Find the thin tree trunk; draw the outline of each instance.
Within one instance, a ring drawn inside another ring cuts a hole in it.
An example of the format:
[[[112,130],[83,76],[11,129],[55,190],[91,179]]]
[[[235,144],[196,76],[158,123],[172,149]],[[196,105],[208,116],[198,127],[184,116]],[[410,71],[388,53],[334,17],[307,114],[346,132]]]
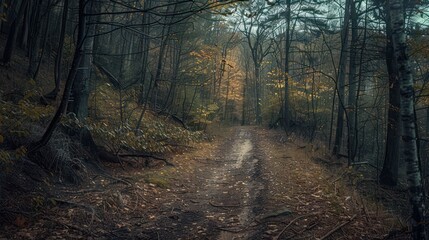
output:
[[[151,77],[147,93],[146,92],[146,96],[144,100],[144,106],[142,111],[140,115],[135,128],[136,132],[140,127],[145,113],[147,109],[148,104],[150,95],[151,95],[152,89],[153,88],[152,86],[154,81],[153,79],[153,75],[151,75]]]
[[[228,72],[228,76],[226,80],[227,80],[226,90],[226,94],[224,106],[223,121],[226,122],[227,116],[227,111],[229,98],[230,84],[230,69]]]
[[[284,79],[285,77],[284,90],[284,99],[283,120],[284,128],[286,129],[289,127],[290,123],[290,111],[289,106],[290,108],[289,99],[289,58],[290,54],[291,38],[291,0],[287,0],[286,5],[287,9],[286,16],[286,23],[287,29],[286,27],[285,49],[285,55],[284,70],[285,74]]]
[[[154,82],[154,109],[156,109],[158,94],[158,84],[161,79],[161,75],[164,65],[164,58],[165,52],[170,35],[171,27],[172,27],[169,23],[168,25],[164,25],[162,31],[162,37],[160,46],[158,59],[155,77]],[[174,16],[174,12],[176,12],[177,4],[175,4],[172,13]],[[173,16],[169,16],[171,17],[166,16],[165,19],[169,18],[171,23],[173,20]],[[171,5],[168,5],[167,10],[166,12],[170,12]],[[171,0],[170,3],[172,2]]]
[[[144,34],[142,38],[142,67],[141,72],[142,70],[141,77],[141,87],[140,92],[139,103],[142,104],[144,99],[144,86],[148,69],[149,50],[151,41],[151,39],[149,35],[150,31],[150,26],[151,22],[150,20],[150,16],[148,12],[147,12],[143,14],[142,26],[142,30]],[[152,7],[152,2],[151,0],[147,0],[145,1],[144,2],[144,9],[148,9]]]
[[[22,21],[25,11],[25,10],[28,5],[29,1],[27,0],[22,0],[21,4],[19,8],[18,13],[16,17],[13,21],[10,27],[10,29],[6,44],[4,49],[3,56],[2,60],[3,64],[9,64],[12,56],[16,41],[19,26],[21,21]]]
[[[85,0],[79,0],[79,12],[78,35],[78,39],[73,59],[71,68],[68,75],[66,82],[62,99],[60,105],[57,110],[47,129],[41,139],[30,147],[29,154],[36,151],[47,144],[56,128],[62,117],[66,109],[70,96],[74,80],[76,76],[79,65],[83,54],[82,49],[85,38]]]
[[[344,118],[344,99],[346,68],[347,53],[349,45],[348,37],[350,17],[350,8],[352,0],[347,0],[346,3],[344,15],[344,21],[341,36],[342,34],[341,41],[341,50],[337,81],[338,101],[337,120],[335,137],[333,151],[333,155],[337,155],[341,152],[343,134]]]
[[[43,34],[43,44],[41,52],[39,58],[37,62],[37,66],[32,76],[33,79],[36,80],[38,75],[43,58],[46,48],[48,36],[50,19],[51,13],[49,10],[50,4],[51,6],[51,1],[48,1],[47,7],[46,9],[47,13],[47,17],[46,21],[45,30]]]
[[[39,0],[32,3],[32,13],[30,25],[29,43],[29,47],[27,53],[27,54],[29,58],[29,65],[27,71],[27,72],[29,76],[33,76],[36,70],[35,69],[37,66],[39,53],[40,39],[40,31],[41,17],[42,1],[44,0]]]
[[[55,86],[54,90],[50,93],[48,94],[51,98],[55,99],[57,96],[60,90],[61,76],[61,62],[63,54],[63,50],[67,23],[68,11],[68,5],[69,0],[64,0],[63,10],[62,15],[61,27],[59,39],[59,43],[57,53],[55,60],[55,68],[54,72],[55,80]]]
[[[355,111],[357,110],[356,101],[356,86],[357,88],[356,75],[357,70],[356,61],[357,54],[358,34],[358,21],[357,16],[356,3],[352,0],[350,9],[351,13],[351,42],[350,46],[349,73],[349,84],[348,107],[349,112],[348,117],[348,155],[349,163],[353,162],[356,154],[356,144],[355,140],[356,130],[356,124]]]
[[[261,98],[261,85],[260,80],[261,82],[260,75],[260,66],[258,63],[256,67],[255,65],[255,82],[255,95],[256,113],[256,123],[257,125],[261,125],[262,123],[262,116],[261,103],[262,105]]]

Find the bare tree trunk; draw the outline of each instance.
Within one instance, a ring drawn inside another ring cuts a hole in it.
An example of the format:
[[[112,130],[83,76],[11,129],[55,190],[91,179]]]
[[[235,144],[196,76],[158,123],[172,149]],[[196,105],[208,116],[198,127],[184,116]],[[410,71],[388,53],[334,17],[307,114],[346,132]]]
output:
[[[261,125],[262,123],[262,116],[261,103],[262,105],[261,98],[261,87],[260,70],[260,66],[259,64],[255,64],[258,66],[255,66],[255,89],[255,94],[256,114],[256,123],[257,125]]]
[[[48,94],[51,98],[55,99],[58,94],[60,90],[61,76],[61,62],[63,54],[64,41],[65,39],[66,25],[68,13],[68,5],[69,0],[64,0],[64,1],[61,24],[61,28],[60,32],[59,41],[57,53],[55,60],[55,68],[54,72],[55,80],[55,86],[54,90],[50,93]]]
[[[347,53],[349,45],[348,37],[350,17],[350,7],[353,0],[347,0],[346,3],[344,15],[344,21],[341,35],[341,51],[337,79],[338,104],[337,117],[336,131],[333,150],[333,155],[337,155],[341,152],[343,134],[344,118],[344,94],[346,71],[346,67]]]
[[[357,87],[356,76],[357,68],[356,64],[358,37],[358,21],[357,16],[356,3],[352,0],[350,8],[351,14],[351,42],[350,46],[349,73],[349,84],[348,107],[349,112],[348,117],[348,155],[349,163],[353,162],[356,154],[356,128],[356,124],[355,111],[357,111],[356,100],[356,93]]]
[[[79,0],[79,12],[78,35],[78,39],[75,50],[71,68],[68,75],[66,82],[62,99],[60,105],[57,110],[47,129],[41,139],[37,142],[32,145],[29,149],[29,153],[36,151],[47,144],[56,128],[62,117],[67,107],[68,102],[70,97],[71,91],[76,74],[83,54],[82,49],[85,38],[85,0]]]
[[[22,0],[21,4],[19,8],[18,13],[16,17],[11,24],[10,30],[9,33],[6,44],[4,49],[3,56],[2,60],[3,64],[9,64],[11,59],[15,44],[18,32],[18,29],[21,22],[24,16],[25,10],[27,8],[29,1],[27,0]]]
[[[400,100],[398,96],[400,95],[399,82],[399,73],[397,69],[397,64],[394,57],[393,41],[392,37],[392,23],[390,17],[390,12],[388,3],[387,2],[385,7],[386,13],[386,33],[387,37],[386,48],[386,62],[389,80],[389,103],[388,108],[387,131],[385,152],[385,156],[382,170],[379,177],[381,185],[396,186],[398,181],[398,174],[400,154],[400,135],[401,131],[400,126]]]
[[[284,95],[284,99],[283,120],[284,128],[286,129],[289,127],[290,123],[290,111],[289,106],[290,108],[289,99],[289,58],[290,54],[291,38],[291,0],[287,0],[286,5],[287,9],[286,16],[286,23],[287,29],[286,27],[285,49],[285,56],[284,69],[285,75]]]
[[[83,44],[83,54],[81,62],[77,72],[73,87],[73,100],[70,104],[70,111],[74,112],[79,120],[82,120],[88,116],[88,101],[90,89],[90,75],[92,63],[92,55],[94,40],[95,24],[91,22],[88,26],[88,21],[91,17],[86,16],[84,20],[85,22],[85,40]],[[96,3],[91,2],[93,1],[88,1],[85,6],[87,10],[85,11],[94,12]]]
[[[139,99],[139,103],[142,104],[144,99],[145,94],[144,93],[144,87],[148,69],[148,62],[149,56],[150,50],[149,52],[150,47],[151,39],[149,35],[150,31],[150,26],[151,22],[150,20],[150,16],[148,12],[147,12],[143,14],[142,26],[143,30],[142,30],[144,34],[142,38],[142,57],[141,82],[141,86]],[[144,9],[148,9],[152,7],[152,2],[151,0],[147,0],[145,1],[144,2]]]
[[[422,184],[422,178],[418,158],[418,152],[416,138],[416,123],[414,115],[414,84],[407,51],[406,35],[405,30],[405,7],[402,0],[392,0],[390,3],[390,15],[392,23],[393,48],[399,71],[401,115],[402,125],[402,138],[403,142],[402,149],[402,156],[407,164],[407,175],[410,197],[410,202],[412,206],[412,235],[413,239],[427,239],[425,228],[425,217],[424,192]]]
[[[42,1],[44,0],[40,0],[32,2],[31,6],[32,10],[31,22],[30,23],[29,44],[28,52],[27,52],[29,59],[29,65],[27,71],[28,75],[33,76],[36,71],[36,66],[37,68],[38,61],[40,42],[40,33],[41,17]]]
[[[228,108],[229,95],[230,89],[230,73],[231,69],[230,71],[229,69],[228,74],[226,81],[227,81],[226,86],[226,93],[224,107],[223,117],[223,121],[226,122],[227,118]]]
[[[43,35],[43,43],[40,55],[38,58],[37,65],[35,70],[32,74],[32,78],[35,80],[36,80],[38,75],[43,58],[46,48],[48,36],[50,19],[51,13],[49,10],[51,4],[51,0],[49,0],[46,8],[47,16],[46,23]],[[37,44],[36,46],[38,46]],[[37,39],[37,36],[36,37]]]

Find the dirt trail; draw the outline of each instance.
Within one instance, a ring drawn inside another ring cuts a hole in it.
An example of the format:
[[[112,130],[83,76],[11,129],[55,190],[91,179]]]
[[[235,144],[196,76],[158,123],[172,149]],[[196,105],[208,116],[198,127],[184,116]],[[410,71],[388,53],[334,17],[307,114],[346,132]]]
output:
[[[236,139],[230,144],[226,143],[225,151],[222,153],[225,158],[221,160],[219,166],[214,167],[211,175],[206,179],[205,194],[209,201],[211,206],[222,209],[218,215],[225,216],[225,220],[229,223],[226,226],[218,228],[222,230],[218,238],[222,240],[235,239],[239,238],[244,239],[251,236],[251,232],[241,231],[249,226],[253,220],[255,216],[253,209],[257,203],[257,199],[260,195],[263,185],[260,179],[255,178],[256,170],[258,161],[255,157],[253,150],[253,144],[254,138],[248,130],[241,128],[234,134]]]
[[[287,138],[282,132],[265,130],[257,127],[237,127],[231,130],[229,134],[209,155],[197,157],[193,167],[196,169],[191,191],[181,197],[190,202],[185,211],[197,213],[202,218],[195,224],[203,226],[195,233],[189,232],[184,235],[178,235],[174,231],[169,235],[164,235],[165,239],[218,239],[222,240],[237,239],[316,239],[320,238],[333,239],[345,238],[352,239],[370,239],[385,236],[387,230],[394,225],[395,217],[387,214],[369,212],[370,201],[363,207],[363,200],[359,193],[342,183],[338,175],[326,169],[324,165],[314,161],[312,157],[322,157],[323,151],[297,139]],[[338,228],[341,223],[345,225]]]
[[[88,176],[93,180],[87,185],[76,188],[52,187],[51,191],[41,198],[39,195],[29,196],[30,201],[38,201],[41,214],[15,216],[15,225],[4,227],[5,233],[0,232],[0,238],[13,239],[57,239],[56,237],[95,239],[213,239],[221,240],[246,239],[383,239],[392,228],[396,228],[397,217],[386,213],[385,209],[364,198],[352,187],[342,182],[342,175],[332,172],[331,165],[325,165],[311,159],[323,156],[323,151],[297,139],[289,138],[279,131],[271,131],[256,127],[237,127],[222,130],[224,136],[216,138],[213,142],[199,143],[191,150],[170,157],[176,167],[161,167],[150,169],[142,169],[140,165],[126,166],[123,170],[114,165],[114,177]]]

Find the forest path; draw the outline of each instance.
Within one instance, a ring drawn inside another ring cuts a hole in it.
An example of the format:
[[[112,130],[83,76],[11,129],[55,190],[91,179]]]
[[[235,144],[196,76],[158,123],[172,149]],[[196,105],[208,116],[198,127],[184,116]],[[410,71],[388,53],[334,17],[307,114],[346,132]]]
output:
[[[369,216],[368,206],[362,207],[361,202],[363,201],[358,192],[342,183],[341,176],[328,170],[326,165],[313,160],[324,155],[322,150],[310,144],[286,136],[284,132],[269,130],[258,127],[236,127],[227,129],[218,129],[217,132],[223,135],[205,147],[200,147],[193,152],[184,153],[185,159],[181,157],[175,159],[185,160],[189,170],[188,175],[182,175],[183,188],[176,200],[167,204],[167,209],[172,209],[166,216],[158,218],[156,226],[146,232],[153,231],[151,237],[162,239],[216,239],[220,240],[241,239],[366,239],[383,238],[395,217],[377,213],[377,217]]]
[[[35,203],[36,214],[19,213],[11,217],[13,224],[4,228],[5,232],[0,232],[0,239],[57,239],[61,238],[106,239],[211,239],[215,240],[250,239],[384,239],[389,230],[396,228],[397,217],[386,212],[381,205],[375,205],[373,201],[363,196],[345,180],[345,176],[353,176],[352,171],[343,176],[345,168],[338,168],[338,163],[323,163],[317,160],[324,155],[321,149],[291,136],[287,137],[284,132],[264,129],[259,127],[216,128],[216,136],[213,141],[194,144],[186,151],[173,153],[169,159],[176,167],[157,166],[143,169],[141,161],[124,163],[120,168],[117,163],[106,166],[113,176],[107,176],[89,172],[88,180],[84,185],[74,187],[61,184],[49,186],[42,191],[36,191],[23,197],[23,201]]]

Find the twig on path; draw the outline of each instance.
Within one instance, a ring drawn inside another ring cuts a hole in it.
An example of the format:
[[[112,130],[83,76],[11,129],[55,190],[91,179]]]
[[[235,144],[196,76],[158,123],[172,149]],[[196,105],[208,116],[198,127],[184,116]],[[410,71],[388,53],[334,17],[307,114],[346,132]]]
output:
[[[318,214],[319,213],[311,213],[313,214],[308,214],[300,216],[297,217],[289,222],[282,230],[278,235],[273,238],[273,240],[278,240],[283,234],[293,223],[302,218],[307,217]]]
[[[69,194],[81,194],[93,192],[104,192],[104,191],[99,189],[93,188],[95,189],[84,189],[72,191],[66,191],[68,190],[62,191],[62,193]]]
[[[262,215],[263,216],[259,216],[257,221],[260,221],[265,220],[269,218],[273,218],[281,216],[286,216],[292,214],[292,211],[290,209],[286,208],[282,209]]]
[[[122,184],[129,185],[133,185],[131,182],[123,179],[118,178],[108,175],[103,175],[106,177],[116,181],[117,182],[124,183]],[[112,184],[116,182],[111,182],[113,183],[109,183]]]
[[[323,240],[327,238],[340,229],[346,225],[351,222],[355,219],[357,215],[353,215],[350,219],[338,225],[323,236],[320,238],[319,239],[319,240]]]
[[[228,232],[233,233],[239,233],[243,232],[247,230],[247,228],[238,230],[235,230],[221,227],[217,227],[218,230],[219,228],[219,230]]]
[[[131,154],[120,154],[117,156],[122,157],[136,157],[147,158],[151,158],[157,160],[163,161],[166,165],[175,167],[173,166],[176,166],[168,161],[167,160],[167,159],[156,156],[150,154],[140,153]]]
[[[215,204],[210,201],[209,200],[209,204],[214,207],[227,208],[235,208],[242,207],[242,205],[238,204],[240,205],[225,205]]]

